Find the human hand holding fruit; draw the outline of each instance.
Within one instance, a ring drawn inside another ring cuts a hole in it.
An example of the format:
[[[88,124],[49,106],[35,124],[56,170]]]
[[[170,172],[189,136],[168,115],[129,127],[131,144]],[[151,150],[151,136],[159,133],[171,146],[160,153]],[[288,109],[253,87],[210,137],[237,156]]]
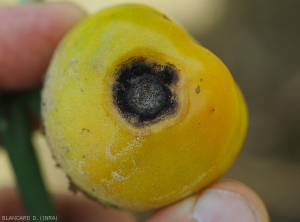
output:
[[[249,192],[247,188],[241,188],[241,186],[231,182],[221,182],[214,185],[212,185],[216,188],[223,190],[228,190],[239,193],[244,196],[256,207],[258,207],[258,210],[260,213],[263,208],[262,209],[261,205],[257,205],[257,200],[253,195],[253,193]],[[153,217],[153,221],[154,221],[155,217],[158,221],[160,216],[161,217],[168,215],[170,216],[175,215],[174,212],[170,214],[172,210],[176,210],[177,213],[187,216],[192,210],[194,204],[191,204],[190,208],[185,211],[180,210],[183,203],[187,206],[189,205],[185,204],[188,203],[192,201],[196,201],[194,196],[189,198],[182,202],[180,202],[172,206],[165,208],[166,209],[161,211],[157,215]],[[191,88],[190,92],[193,99],[197,98],[198,94],[203,94],[205,95],[205,86],[203,86],[201,93],[197,93],[197,91],[198,85],[195,85],[196,87]],[[178,106],[184,107],[184,101],[180,101],[180,98],[179,98],[178,102]],[[131,126],[129,127],[133,128],[136,121],[137,120],[132,120],[135,121],[133,124],[131,121]],[[165,58],[160,58],[160,60],[165,64],[169,63],[162,60]],[[158,128],[152,127],[154,132],[159,130]],[[197,202],[201,202],[203,196],[201,196],[197,201]],[[181,80],[179,79],[178,83],[183,85],[184,83],[185,82],[180,82]],[[144,130],[144,134],[147,135],[148,131]],[[24,64],[24,67],[29,67],[28,64]],[[176,116],[173,115],[174,121],[176,120]],[[212,194],[209,192],[205,192],[204,190],[204,193],[208,194]],[[32,56],[38,56],[41,54],[36,54]],[[38,78],[33,78],[33,82]],[[218,110],[216,109],[214,114],[216,114]],[[177,86],[180,91],[180,86],[181,85]],[[53,44],[52,49],[54,48],[55,44]],[[6,76],[3,74],[1,72],[2,76]],[[204,79],[205,82],[208,79]],[[169,90],[176,93],[175,91]],[[231,198],[230,194],[228,197]],[[78,61],[75,58],[76,62]],[[179,97],[181,96],[179,94],[178,97]],[[180,114],[180,111],[177,112]],[[254,198],[256,201],[253,201]],[[181,69],[179,70],[183,70],[185,69]],[[143,124],[147,124],[149,123],[145,123]],[[246,190],[248,192],[244,192]],[[86,128],[89,130],[91,129]],[[225,165],[228,164],[227,162]],[[242,193],[241,190],[243,190],[243,191]],[[34,9],[29,9],[32,10]],[[28,69],[23,69],[26,70]],[[200,88],[201,90],[201,85]],[[211,108],[210,111],[212,110]],[[168,124],[167,122],[166,125]],[[205,127],[205,122],[204,125]],[[232,187],[230,188],[227,187]],[[163,220],[166,221],[168,220]]]

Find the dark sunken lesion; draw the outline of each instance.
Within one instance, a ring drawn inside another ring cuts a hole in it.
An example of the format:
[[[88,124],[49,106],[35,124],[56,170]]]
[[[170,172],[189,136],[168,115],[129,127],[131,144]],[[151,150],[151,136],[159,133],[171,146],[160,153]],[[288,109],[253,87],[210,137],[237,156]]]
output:
[[[113,95],[114,105],[116,105],[120,114],[132,125],[136,127],[143,127],[158,122],[166,117],[176,113],[178,107],[178,103],[175,91],[176,85],[178,81],[178,72],[175,66],[168,64],[160,64],[155,62],[151,62],[142,57],[130,59],[121,64],[119,69],[116,70],[115,77],[115,81],[113,85]]]

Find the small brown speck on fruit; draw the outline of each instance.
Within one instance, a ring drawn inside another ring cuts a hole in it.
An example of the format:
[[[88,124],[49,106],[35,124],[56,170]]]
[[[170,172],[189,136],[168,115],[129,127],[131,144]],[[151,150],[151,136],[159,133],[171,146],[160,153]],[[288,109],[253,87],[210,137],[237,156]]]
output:
[[[78,189],[78,188],[73,182],[69,176],[67,176],[67,177],[69,181],[69,192],[70,190],[73,194],[77,194],[79,190]]]

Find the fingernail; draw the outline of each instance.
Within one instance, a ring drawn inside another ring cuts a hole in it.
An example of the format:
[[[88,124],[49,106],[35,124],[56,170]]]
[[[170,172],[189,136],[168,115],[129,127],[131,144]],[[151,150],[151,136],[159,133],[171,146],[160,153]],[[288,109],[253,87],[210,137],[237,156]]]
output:
[[[252,204],[245,198],[239,194],[232,192],[224,190],[214,189],[209,189],[202,194],[197,201],[193,213],[193,218],[198,222],[216,222],[214,221],[223,222],[259,222],[260,220],[258,213]]]

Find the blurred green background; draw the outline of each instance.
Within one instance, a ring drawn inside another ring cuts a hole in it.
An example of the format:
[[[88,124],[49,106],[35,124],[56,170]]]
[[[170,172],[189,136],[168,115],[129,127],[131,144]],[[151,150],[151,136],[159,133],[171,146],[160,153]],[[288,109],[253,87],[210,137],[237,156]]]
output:
[[[150,2],[141,0],[129,2],[147,3],[165,12],[183,25],[198,41],[217,55],[228,67],[243,92],[248,104],[250,118],[249,129],[245,144],[237,160],[229,171],[224,177],[241,181],[249,186],[261,196],[267,206],[272,222],[300,222],[300,216],[300,25],[300,0],[294,0],[285,1],[279,0],[159,0],[154,0]],[[61,171],[56,169],[42,136],[37,133],[34,138],[37,145],[37,150],[42,161],[47,183],[51,190],[67,192],[67,181]],[[4,151],[0,149],[0,188],[15,183]],[[122,0],[103,1],[97,0],[68,0],[82,6],[89,14],[109,5],[126,2]],[[14,0],[0,0],[0,5],[16,4]]]

